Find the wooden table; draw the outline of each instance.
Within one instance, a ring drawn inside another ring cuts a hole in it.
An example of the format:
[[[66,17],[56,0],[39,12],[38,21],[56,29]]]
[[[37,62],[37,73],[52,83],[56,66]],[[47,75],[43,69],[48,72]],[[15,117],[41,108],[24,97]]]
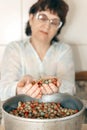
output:
[[[87,124],[83,124],[82,127],[82,129],[80,130],[87,130]],[[0,130],[4,130],[4,127],[0,125]]]

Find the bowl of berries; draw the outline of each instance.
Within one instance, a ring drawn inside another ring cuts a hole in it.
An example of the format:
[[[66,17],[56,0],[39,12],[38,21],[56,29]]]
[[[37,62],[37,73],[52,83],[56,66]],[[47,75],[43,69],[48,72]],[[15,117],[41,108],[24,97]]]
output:
[[[84,112],[85,108],[82,102],[78,98],[65,93],[55,93],[57,94],[49,95],[45,95],[40,99],[31,98],[31,97],[24,95],[18,95],[8,99],[8,100],[5,101],[2,107],[3,114],[5,125],[5,130],[17,130],[21,129],[26,130],[54,130],[61,130],[59,129],[66,130],[80,130],[81,128],[81,124],[83,123],[84,117]]]

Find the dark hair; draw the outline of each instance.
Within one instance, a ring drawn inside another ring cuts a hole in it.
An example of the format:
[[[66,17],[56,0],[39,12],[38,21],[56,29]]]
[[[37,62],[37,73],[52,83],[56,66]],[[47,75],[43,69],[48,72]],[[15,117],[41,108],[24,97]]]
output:
[[[61,26],[52,40],[53,41],[58,41],[57,36],[60,32],[66,21],[66,16],[69,8],[67,4],[62,0],[39,0],[34,4],[32,5],[29,11],[29,14],[34,14],[38,12],[39,11],[44,11],[48,9],[49,11],[50,9],[50,13],[51,12],[58,15],[58,16],[62,22],[63,23],[62,26]],[[26,30],[25,31],[26,35],[29,35],[27,36],[31,35],[32,31],[31,33],[31,28],[28,20],[26,27]]]

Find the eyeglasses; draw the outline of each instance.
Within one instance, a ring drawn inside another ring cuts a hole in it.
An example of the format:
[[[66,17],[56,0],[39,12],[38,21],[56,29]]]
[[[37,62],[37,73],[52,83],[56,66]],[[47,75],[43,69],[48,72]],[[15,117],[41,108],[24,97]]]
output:
[[[44,23],[48,21],[49,21],[50,25],[55,28],[58,29],[62,26],[62,21],[61,23],[60,19],[55,18],[53,19],[49,19],[45,14],[41,13],[38,12],[36,15],[36,20],[37,18],[40,22]]]

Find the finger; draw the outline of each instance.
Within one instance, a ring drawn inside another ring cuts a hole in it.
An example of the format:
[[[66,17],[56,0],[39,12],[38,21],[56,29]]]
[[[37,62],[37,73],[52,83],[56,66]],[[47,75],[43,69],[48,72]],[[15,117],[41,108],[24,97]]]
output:
[[[40,94],[35,97],[38,99],[42,98],[42,94]]]
[[[17,94],[24,94],[31,88],[27,85],[24,87],[18,87],[17,85]]]
[[[57,81],[57,87],[61,86],[60,85],[59,81]]]
[[[46,84],[42,84],[41,89],[42,92],[45,96],[47,94],[46,87],[47,85]]]
[[[23,86],[22,93],[25,94],[32,88],[32,84],[28,84],[27,86],[26,84],[24,88]]]
[[[43,88],[45,92],[45,94],[52,94],[53,93],[49,86],[50,85],[44,84],[43,83]]]
[[[19,87],[24,87],[25,86],[25,82],[23,81],[19,81],[17,85]]]
[[[46,95],[47,94],[46,90],[42,87],[41,86],[41,91],[43,95]]]
[[[24,84],[29,84],[29,83],[33,81],[31,80],[33,80],[31,76],[27,75],[25,76],[19,81],[18,86],[20,87],[24,87],[26,85]]]
[[[58,87],[56,86],[52,83],[50,83],[49,86],[51,89],[53,93],[59,92],[58,91]]]
[[[60,87],[61,85],[61,80],[59,78],[57,81],[57,87]]]
[[[35,86],[34,84],[28,92],[28,93],[31,97],[33,93],[38,89],[38,85],[36,83]]]
[[[40,93],[36,96],[37,100],[38,98],[42,98],[42,94],[41,89],[40,87]]]
[[[34,92],[32,95],[33,98],[37,98],[41,97],[40,90],[39,88],[35,91]]]

